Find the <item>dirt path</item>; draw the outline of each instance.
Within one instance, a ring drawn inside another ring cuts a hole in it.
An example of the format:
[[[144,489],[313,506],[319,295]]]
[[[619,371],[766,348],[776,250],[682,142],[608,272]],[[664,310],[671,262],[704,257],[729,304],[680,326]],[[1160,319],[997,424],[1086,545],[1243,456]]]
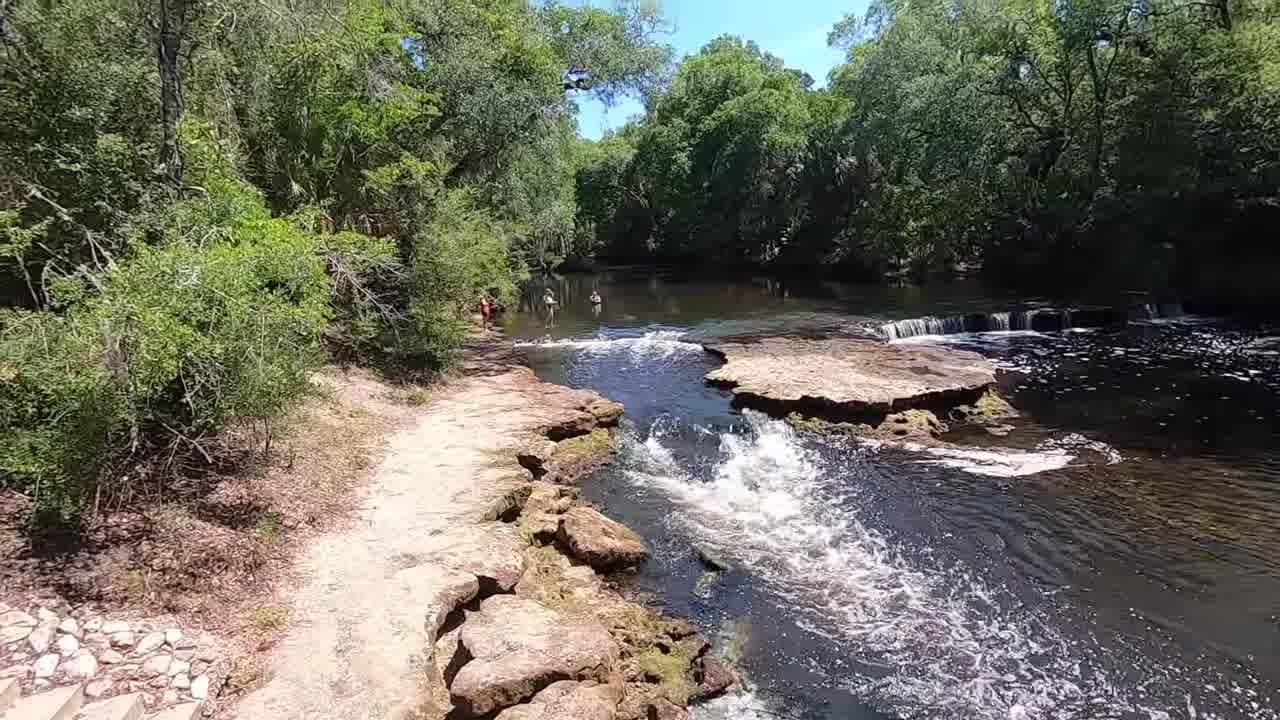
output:
[[[239,702],[232,715],[247,720],[430,718],[442,716],[444,710],[431,700],[427,651],[432,641],[424,627],[424,613],[434,594],[448,592],[443,574],[418,573],[416,582],[404,582],[403,571],[445,564],[460,545],[493,533],[494,527],[482,523],[514,488],[529,482],[529,473],[516,462],[516,451],[549,434],[596,425],[599,397],[538,381],[529,370],[515,366],[497,343],[469,347],[463,377],[438,388],[416,421],[393,437],[360,503],[355,522],[347,529],[317,540],[300,562],[304,583],[291,594],[290,628],[276,651],[266,682]]]

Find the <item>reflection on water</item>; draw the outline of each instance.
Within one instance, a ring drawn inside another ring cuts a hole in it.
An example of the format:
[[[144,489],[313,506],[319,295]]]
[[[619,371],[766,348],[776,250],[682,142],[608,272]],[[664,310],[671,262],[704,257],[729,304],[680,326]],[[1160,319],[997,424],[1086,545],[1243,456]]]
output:
[[[1213,322],[1164,322],[1088,332],[1000,333],[927,339],[977,349],[998,363],[1002,390],[1025,413],[1007,438],[967,429],[953,434],[957,449],[873,447],[797,434],[780,422],[731,410],[726,394],[701,382],[716,362],[694,344],[701,337],[750,332],[860,333],[883,319],[1008,305],[958,288],[929,291],[784,287],[620,274],[573,279],[556,291],[564,307],[556,329],[521,314],[507,318],[508,331],[523,339],[537,372],[552,380],[596,389],[628,406],[621,461],[584,484],[584,492],[646,536],[656,555],[635,581],[715,633],[719,626],[751,627],[741,658],[755,690],[700,709],[702,718],[1260,718],[1280,718],[1280,356],[1253,352],[1262,345],[1250,333]],[[689,548],[696,542],[734,560],[735,571],[708,577]],[[585,301],[593,288],[605,298],[598,319]]]

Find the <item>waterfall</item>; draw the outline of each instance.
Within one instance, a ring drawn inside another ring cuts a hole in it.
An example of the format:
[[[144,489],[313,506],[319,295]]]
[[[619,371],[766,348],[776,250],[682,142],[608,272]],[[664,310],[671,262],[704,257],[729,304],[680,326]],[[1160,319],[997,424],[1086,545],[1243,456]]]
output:
[[[931,316],[893,321],[880,326],[880,332],[888,341],[902,340],[913,337],[996,331],[1058,331],[1070,328],[1085,327],[1098,327],[1123,324],[1128,321],[1128,315],[1124,310],[1112,307],[1081,307],[1077,308],[1042,308],[938,317]]]

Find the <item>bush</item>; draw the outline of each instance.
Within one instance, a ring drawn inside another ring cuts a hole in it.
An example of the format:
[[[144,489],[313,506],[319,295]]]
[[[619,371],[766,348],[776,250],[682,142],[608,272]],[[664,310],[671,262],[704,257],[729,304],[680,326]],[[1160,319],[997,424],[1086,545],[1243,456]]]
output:
[[[70,517],[80,513],[94,497],[100,483],[124,472],[124,463],[161,448],[202,451],[205,438],[233,419],[269,419],[299,397],[307,386],[307,372],[319,363],[319,338],[330,316],[328,283],[314,240],[280,220],[264,220],[241,230],[258,236],[252,242],[222,241],[203,248],[181,240],[160,248],[139,248],[132,258],[102,276],[97,294],[68,306],[65,313],[10,312],[0,320],[0,473],[34,498],[38,509]]]

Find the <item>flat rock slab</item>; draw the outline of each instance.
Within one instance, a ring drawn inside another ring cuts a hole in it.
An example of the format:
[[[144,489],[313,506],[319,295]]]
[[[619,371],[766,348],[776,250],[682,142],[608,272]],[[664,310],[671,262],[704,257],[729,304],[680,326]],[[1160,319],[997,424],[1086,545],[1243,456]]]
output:
[[[497,715],[495,720],[614,720],[622,689],[616,685],[598,684],[590,681],[583,683],[561,681],[552,684],[535,696],[529,703],[511,707]]]
[[[469,616],[459,635],[460,646],[471,659],[457,672],[449,689],[451,702],[461,714],[468,717],[483,716],[530,699],[553,683],[564,680],[606,682],[620,653],[619,647],[605,627],[593,615],[554,610],[527,598],[499,594],[483,601],[479,612]]]
[[[639,535],[630,529],[606,517],[594,509],[585,507],[574,507],[561,517],[557,536],[568,548],[573,556],[597,569],[607,571],[637,564],[647,559],[648,551]]]
[[[986,358],[974,352],[945,348],[886,344],[875,340],[839,339],[767,338],[747,340],[731,340],[703,345],[707,351],[724,359],[725,365],[705,375],[708,382],[730,387],[737,403],[779,414],[796,411],[823,417],[847,417],[882,414],[914,407],[957,404],[974,399],[995,382],[994,367]]]

